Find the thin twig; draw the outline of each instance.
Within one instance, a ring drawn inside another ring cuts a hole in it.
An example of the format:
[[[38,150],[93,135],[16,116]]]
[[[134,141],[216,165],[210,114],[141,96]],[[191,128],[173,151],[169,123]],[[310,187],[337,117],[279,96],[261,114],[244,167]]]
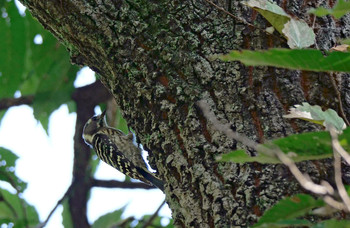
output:
[[[69,195],[73,188],[73,184],[71,184],[65,193],[60,200],[58,200],[56,205],[55,206],[51,211],[46,219],[35,228],[41,228],[45,227],[47,223],[59,205],[63,204],[62,203],[68,195]]]
[[[346,208],[344,204],[344,203],[336,201],[335,199],[330,196],[325,196],[323,199],[328,205],[336,209],[341,210],[346,210]]]
[[[338,140],[338,136],[334,127],[331,127],[330,130],[331,135],[332,139],[332,144],[334,156],[334,162],[335,182],[340,196],[344,203],[347,210],[348,211],[350,212],[350,199],[347,193],[343,183],[342,181],[341,166],[341,158],[340,154],[335,145]]]
[[[343,202],[339,202],[334,199],[335,192],[332,186],[327,182],[323,180],[320,185],[313,182],[307,174],[302,174],[293,160],[286,155],[277,147],[268,148],[263,145],[258,144],[245,136],[233,131],[228,124],[221,124],[210,109],[210,106],[207,101],[202,100],[197,103],[204,115],[213,125],[215,129],[224,133],[230,138],[240,142],[244,145],[252,148],[261,153],[271,156],[277,156],[280,161],[289,168],[290,171],[303,188],[316,194],[323,195],[323,198],[326,203],[334,208],[342,210],[350,211],[350,199],[342,182],[341,175],[341,156],[350,164],[350,159],[348,154],[341,146],[338,139],[338,135],[334,127],[330,127],[330,132],[332,139],[332,145],[334,153],[334,160],[335,180],[338,192]]]
[[[124,182],[113,180],[104,180],[92,179],[91,182],[91,186],[94,187],[114,188],[120,188],[137,189],[135,188],[142,189],[155,189],[156,187],[140,182]]]
[[[334,149],[348,164],[349,166],[350,164],[350,156],[343,148],[340,144],[338,139],[338,135],[333,127],[330,132],[332,139],[332,145]]]
[[[223,12],[236,20],[244,23],[245,24],[254,28],[255,28],[257,27],[252,24],[239,17],[236,16],[224,9],[224,8],[217,5],[213,2],[209,0],[204,0],[219,10]]]
[[[143,224],[142,228],[146,228],[150,226],[155,218],[157,217],[160,210],[164,205],[166,201],[164,200],[158,208],[153,214],[147,221],[147,222],[144,223],[146,224]]]
[[[329,73],[329,77],[333,88],[334,88],[338,101],[340,114],[344,120],[347,125],[350,126],[350,123],[345,114],[342,103],[341,95],[338,89],[337,90],[337,86],[334,77],[333,79],[333,75],[335,75],[335,73],[331,73],[330,75]]]
[[[224,124],[220,123],[218,119],[216,118],[214,113],[210,110],[209,105],[205,100],[201,100],[197,102],[197,104],[201,109],[204,115],[213,125],[216,130],[223,132],[228,137],[232,139],[240,142],[246,146],[247,146],[253,149],[257,150],[258,144],[252,140],[234,131],[230,128],[230,124]]]
[[[268,32],[264,29],[257,27],[241,18],[234,15],[228,11],[224,9],[225,8],[219,6],[213,2],[209,0],[204,0],[208,3],[224,13],[228,15],[236,20],[241,22],[249,26],[265,33],[268,35],[272,36],[286,43],[286,40],[282,38]]]
[[[333,193],[329,188],[330,185],[326,186],[316,184],[307,176],[302,174],[295,164],[294,161],[287,156],[282,152],[281,152],[279,148],[275,147],[271,149],[257,143],[245,136],[234,131],[230,128],[230,124],[221,124],[212,111],[210,111],[209,104],[204,100],[200,100],[197,104],[201,109],[204,115],[213,125],[217,130],[222,132],[226,134],[230,138],[240,142],[244,145],[249,147],[257,151],[265,154],[269,156],[277,156],[281,161],[285,165],[286,165],[302,187],[314,193],[324,195]]]
[[[310,191],[316,194],[324,195],[334,193],[333,189],[330,190],[328,186],[330,186],[329,183],[327,187],[325,186],[314,183],[309,177],[301,173],[294,161],[284,154],[283,152],[279,151],[275,151],[276,155],[280,159],[282,163],[286,165],[297,180],[305,189]]]

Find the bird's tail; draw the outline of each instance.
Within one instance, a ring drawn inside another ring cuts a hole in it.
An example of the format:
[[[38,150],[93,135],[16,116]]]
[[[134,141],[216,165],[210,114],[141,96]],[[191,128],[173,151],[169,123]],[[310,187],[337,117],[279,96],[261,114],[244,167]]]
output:
[[[149,171],[142,168],[136,167],[138,169],[139,173],[143,175],[145,179],[146,179],[150,182],[156,187],[160,189],[160,190],[164,192],[164,182],[158,178],[153,174],[149,172]]]

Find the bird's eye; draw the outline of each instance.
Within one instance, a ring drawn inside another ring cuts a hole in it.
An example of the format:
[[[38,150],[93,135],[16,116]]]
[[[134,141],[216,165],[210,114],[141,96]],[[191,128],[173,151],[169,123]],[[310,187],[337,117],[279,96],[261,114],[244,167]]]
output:
[[[96,116],[92,117],[92,119],[93,121],[97,121],[99,119],[97,118],[99,117]]]

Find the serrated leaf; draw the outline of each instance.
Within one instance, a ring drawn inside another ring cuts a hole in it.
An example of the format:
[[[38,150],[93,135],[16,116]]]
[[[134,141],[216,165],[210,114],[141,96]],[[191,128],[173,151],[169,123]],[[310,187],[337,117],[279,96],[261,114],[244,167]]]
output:
[[[270,227],[269,224],[275,224],[283,221],[293,219],[305,215],[309,212],[314,208],[323,206],[326,204],[321,200],[315,200],[312,196],[304,194],[299,194],[294,196],[285,198],[276,203],[273,207],[266,211],[264,214],[259,220],[253,227]]]
[[[291,135],[287,137],[273,140],[265,144],[260,145],[260,148],[265,147],[269,148],[271,145],[275,145],[279,147],[282,152],[284,153],[295,162],[299,162],[307,160],[314,160],[328,158],[333,156],[333,153],[331,143],[331,138],[329,132],[323,131],[319,132],[311,132],[299,134]],[[238,163],[255,162],[272,164],[281,163],[281,161],[274,156],[270,156],[265,154],[260,150],[258,148],[257,156],[252,157],[247,154],[244,150],[233,151],[227,154],[220,155],[217,159],[218,161],[227,162],[229,161]],[[339,140],[341,144],[345,150],[350,151],[350,144],[347,139],[350,139],[350,128],[348,128],[343,131],[343,134],[339,136]]]
[[[238,51],[234,50],[229,53],[230,54],[213,56],[214,59],[218,58],[224,61],[240,61],[244,64],[251,66],[271,66],[284,68],[298,70],[316,71],[318,72],[322,71],[327,72],[331,71],[338,72],[350,72],[350,53],[346,52],[327,52],[325,57],[322,52],[318,50],[312,49],[302,49],[304,50],[296,49],[277,49],[270,49],[266,51],[252,51],[248,50]]]
[[[285,118],[297,118],[312,122],[317,124],[322,125],[328,130],[330,126],[334,127],[338,132],[341,132],[346,126],[344,120],[340,117],[338,115],[333,109],[328,109],[325,111],[322,110],[320,106],[316,105],[311,105],[303,101],[302,105],[297,105],[293,106],[296,108],[290,108],[289,113],[288,115],[284,115]]]
[[[121,215],[122,215],[125,209],[125,207],[122,208],[101,216],[100,218],[99,218],[93,223],[92,228],[98,228],[103,227],[108,228],[112,227],[118,223],[121,219]]]
[[[15,175],[15,163],[18,158],[19,157],[10,151],[4,148],[0,147],[0,180],[4,181],[8,183],[15,189],[18,191],[23,192],[26,188],[27,186],[28,185]]]
[[[290,19],[284,26],[283,31],[282,29],[283,34],[287,37],[288,41],[288,44],[291,49],[299,48],[299,49],[308,47],[314,44],[315,42],[315,35],[312,28],[309,27],[305,21],[293,19]]]
[[[339,0],[337,2],[332,9],[328,9],[323,7],[321,7],[314,9],[312,9],[308,12],[314,14],[320,17],[328,15],[332,15],[337,19],[338,19],[346,14],[350,12],[350,3],[349,1]]]

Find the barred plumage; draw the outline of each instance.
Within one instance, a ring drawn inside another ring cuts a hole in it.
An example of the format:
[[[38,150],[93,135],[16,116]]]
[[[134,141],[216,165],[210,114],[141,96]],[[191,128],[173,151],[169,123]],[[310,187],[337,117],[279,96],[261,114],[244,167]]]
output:
[[[129,177],[140,180],[148,184],[152,184],[163,191],[164,189],[163,182],[152,173],[148,171],[147,166],[141,155],[141,150],[133,144],[133,137],[132,133],[126,135],[119,130],[109,127],[104,120],[105,110],[101,115],[95,116],[88,120],[84,127],[83,133],[83,137],[86,143],[94,148],[98,157],[106,163],[110,165]]]

